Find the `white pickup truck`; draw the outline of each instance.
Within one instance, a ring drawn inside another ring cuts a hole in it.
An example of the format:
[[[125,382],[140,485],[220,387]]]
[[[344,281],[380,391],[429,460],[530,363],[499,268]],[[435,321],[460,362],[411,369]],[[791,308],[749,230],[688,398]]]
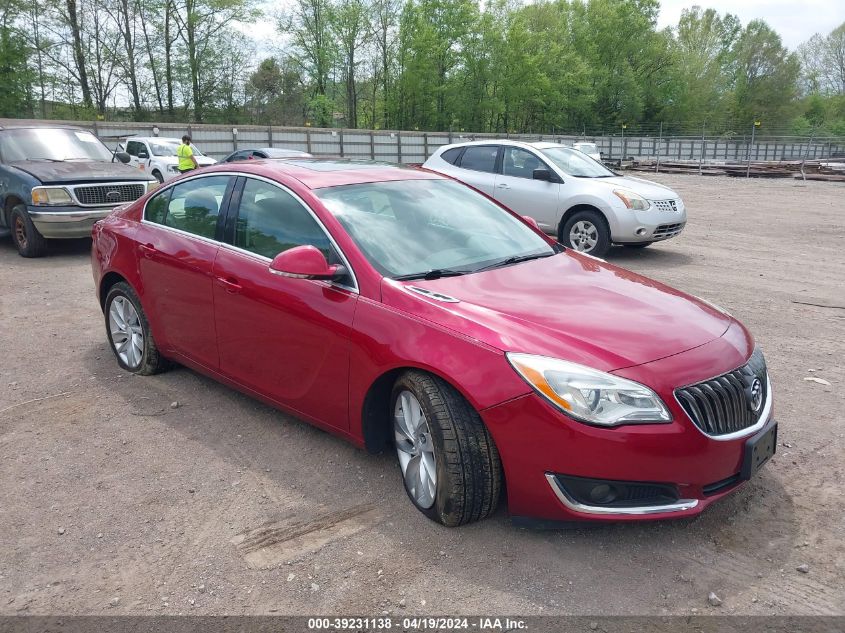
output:
[[[126,139],[117,147],[126,151],[130,157],[129,165],[136,168],[153,177],[161,183],[171,179],[179,175],[176,151],[181,141],[175,138],[134,136]],[[200,167],[211,165],[218,161],[204,155],[196,146],[192,144],[194,154]]]

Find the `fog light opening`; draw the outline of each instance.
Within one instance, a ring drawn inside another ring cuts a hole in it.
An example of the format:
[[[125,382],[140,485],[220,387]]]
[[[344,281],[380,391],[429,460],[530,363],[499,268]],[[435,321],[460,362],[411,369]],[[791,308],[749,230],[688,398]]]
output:
[[[643,227],[639,227],[635,232],[636,235],[639,236],[643,236],[646,234],[647,230],[647,229]]]
[[[617,499],[618,494],[614,486],[604,483],[593,486],[590,492],[590,499],[595,503],[604,505],[612,503]]]

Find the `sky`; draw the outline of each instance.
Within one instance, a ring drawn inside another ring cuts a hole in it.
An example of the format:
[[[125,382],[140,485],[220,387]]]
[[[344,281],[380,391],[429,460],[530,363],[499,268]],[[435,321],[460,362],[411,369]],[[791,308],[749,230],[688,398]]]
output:
[[[697,3],[704,8],[715,8],[720,15],[729,12],[737,16],[744,26],[753,19],[763,19],[777,32],[781,35],[784,45],[793,50],[816,33],[827,34],[845,21],[845,0],[703,0]],[[660,28],[677,25],[682,9],[689,7],[692,3],[687,0],[661,0],[661,10],[658,22]]]

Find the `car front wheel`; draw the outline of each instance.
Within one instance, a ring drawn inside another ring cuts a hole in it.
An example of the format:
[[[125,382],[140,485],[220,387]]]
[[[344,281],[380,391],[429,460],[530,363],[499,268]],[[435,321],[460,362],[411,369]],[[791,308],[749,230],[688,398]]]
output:
[[[610,248],[610,231],[604,218],[598,211],[586,210],[575,212],[565,223],[561,231],[561,240],[563,244],[577,251],[589,254],[598,257],[603,257]]]
[[[45,238],[40,234],[26,210],[25,205],[18,205],[13,208],[9,218],[12,232],[12,239],[20,255],[24,257],[31,258],[40,257],[46,254],[47,247]]]
[[[142,375],[151,375],[166,369],[167,361],[160,355],[150,330],[148,322],[135,292],[126,282],[118,282],[108,292],[105,303],[105,319],[108,338],[119,365],[126,371]]]
[[[455,389],[439,378],[417,371],[409,371],[402,375],[395,384],[392,395],[394,441],[406,492],[413,503],[424,515],[446,526],[457,526],[485,518],[495,511],[500,494],[502,477],[500,458],[492,438],[477,412]]]

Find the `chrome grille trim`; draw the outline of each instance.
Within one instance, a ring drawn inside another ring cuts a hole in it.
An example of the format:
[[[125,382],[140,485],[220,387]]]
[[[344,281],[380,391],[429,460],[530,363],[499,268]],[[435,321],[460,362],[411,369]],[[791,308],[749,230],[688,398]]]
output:
[[[755,352],[747,363],[734,370],[699,383],[676,389],[674,393],[676,400],[696,427],[704,434],[713,439],[720,440],[729,440],[750,435],[764,426],[770,416],[772,404],[772,390],[763,355]],[[759,414],[749,407],[746,389],[754,378],[759,379],[763,390],[763,401]]]
[[[652,235],[653,239],[667,239],[676,236],[681,233],[686,223],[680,222],[682,223],[663,224],[659,225],[654,231]]]

